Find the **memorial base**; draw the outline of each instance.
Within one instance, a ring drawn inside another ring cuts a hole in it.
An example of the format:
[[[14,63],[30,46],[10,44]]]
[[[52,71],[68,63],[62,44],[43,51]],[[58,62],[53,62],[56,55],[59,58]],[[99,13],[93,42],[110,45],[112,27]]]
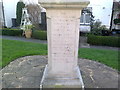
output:
[[[84,89],[84,85],[83,82],[79,68],[78,66],[77,69],[77,73],[78,77],[74,78],[48,78],[48,73],[47,75],[48,69],[47,65],[46,65],[43,75],[40,86],[40,88],[44,90],[46,88],[79,88],[79,90],[83,90]]]

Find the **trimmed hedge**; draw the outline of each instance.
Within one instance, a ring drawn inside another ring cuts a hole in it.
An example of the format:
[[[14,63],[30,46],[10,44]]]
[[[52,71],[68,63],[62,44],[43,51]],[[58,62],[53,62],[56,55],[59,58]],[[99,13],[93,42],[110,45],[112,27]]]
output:
[[[47,32],[45,31],[38,30],[34,30],[32,33],[32,37],[36,39],[45,40],[47,40]]]
[[[109,46],[116,47],[120,47],[120,42],[119,44],[120,37],[108,36],[98,36],[92,35],[88,35],[88,39],[87,42],[92,45],[96,45]]]
[[[23,30],[19,29],[6,29],[8,28],[0,30],[2,33],[0,33],[0,34],[4,35],[13,36],[22,36]]]
[[[4,35],[13,36],[22,36],[23,32],[23,30],[19,29],[15,29],[3,28],[4,29],[0,29],[0,35]],[[43,40],[47,40],[47,31],[35,30],[33,30],[32,34],[32,38]]]

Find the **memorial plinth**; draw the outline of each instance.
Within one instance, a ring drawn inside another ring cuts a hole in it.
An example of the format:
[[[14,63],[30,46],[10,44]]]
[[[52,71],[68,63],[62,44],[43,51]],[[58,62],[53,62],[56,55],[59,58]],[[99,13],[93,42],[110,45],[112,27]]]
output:
[[[40,5],[45,8],[46,8],[47,21],[47,25],[48,49],[48,64],[45,69],[44,74],[42,79],[41,84],[43,87],[44,88],[80,88],[84,87],[82,79],[79,68],[77,64],[78,57],[78,53],[79,35],[79,27],[81,10],[86,7],[89,3],[89,1],[87,0],[39,0]]]

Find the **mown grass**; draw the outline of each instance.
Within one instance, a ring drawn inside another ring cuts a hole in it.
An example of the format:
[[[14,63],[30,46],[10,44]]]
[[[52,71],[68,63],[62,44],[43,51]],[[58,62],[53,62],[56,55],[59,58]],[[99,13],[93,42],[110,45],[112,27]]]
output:
[[[81,48],[79,51],[79,57],[92,60],[100,62],[107,65],[108,66],[109,66],[120,71],[120,68],[118,66],[119,58],[118,58],[120,51],[110,50],[97,49],[87,48]]]
[[[0,39],[0,68],[2,65],[2,39]]]
[[[6,66],[8,64],[12,61],[18,58],[23,56],[34,55],[47,55],[47,45],[46,44],[42,44],[27,42],[25,42],[13,40],[7,40],[3,39],[2,42],[2,67]]]
[[[13,40],[7,40],[3,39],[2,42],[2,61],[0,65],[3,67],[10,63],[12,61],[20,57],[31,55],[47,55],[47,44],[32,43],[30,42],[17,41]],[[80,48],[79,51],[79,57],[82,58],[88,59],[101,62],[102,63],[107,65],[120,71],[120,69],[118,69],[118,51],[112,50],[104,50],[98,49],[84,48]]]

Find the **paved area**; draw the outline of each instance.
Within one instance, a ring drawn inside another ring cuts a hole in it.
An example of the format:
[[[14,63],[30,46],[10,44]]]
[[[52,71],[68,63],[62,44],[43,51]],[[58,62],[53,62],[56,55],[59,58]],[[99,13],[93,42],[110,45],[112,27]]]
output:
[[[3,88],[39,88],[40,83],[43,73],[45,66],[47,63],[47,56],[41,56],[37,55],[35,56],[28,56],[17,59],[9,64],[9,65],[2,69],[0,72],[2,75],[2,79],[1,78],[0,81],[2,80],[2,83]],[[80,67],[84,83],[86,88],[118,88],[118,72],[115,70],[107,66],[97,62],[85,59],[80,59],[78,60],[78,64]]]
[[[15,40],[28,42],[41,43],[47,43],[47,41],[45,40],[33,39],[28,39],[24,37],[12,36],[1,36],[0,34],[0,38],[11,40]]]
[[[114,50],[120,50],[120,48],[114,47],[103,46],[99,46],[91,45],[90,48],[94,48],[99,49],[97,48],[101,49]]]
[[[110,50],[108,49],[113,50],[119,50],[120,48],[115,47],[101,46],[90,45],[86,43],[83,42],[86,42],[86,38],[80,37],[80,43],[82,43],[78,46],[81,48],[93,48],[102,49],[106,49]],[[44,43],[44,44],[48,42],[44,40],[34,39],[28,39],[24,37],[10,36],[1,36],[0,34],[0,38],[8,39],[11,40],[15,40],[29,42],[40,43]]]

